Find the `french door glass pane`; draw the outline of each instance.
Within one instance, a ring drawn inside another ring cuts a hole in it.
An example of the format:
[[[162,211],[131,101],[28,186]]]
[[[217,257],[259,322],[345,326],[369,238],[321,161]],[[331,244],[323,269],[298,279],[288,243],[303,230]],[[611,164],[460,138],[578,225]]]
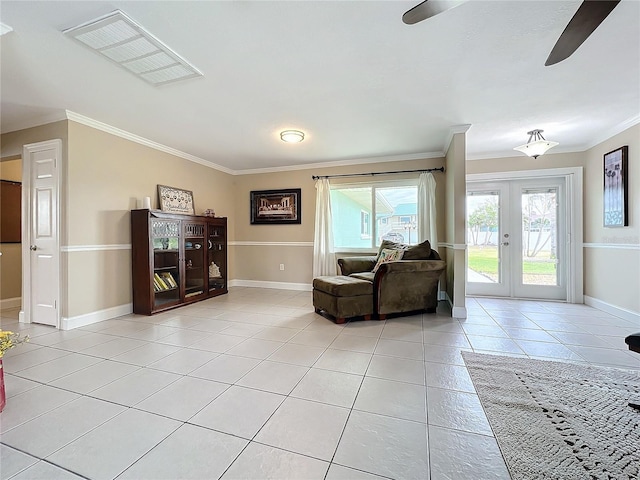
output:
[[[501,283],[499,236],[499,192],[468,192],[467,197],[467,211],[468,281],[479,283]]]
[[[522,206],[522,284],[529,285],[548,285],[555,286],[559,284],[558,267],[558,227],[557,222],[558,200],[558,189],[554,188],[532,189],[523,189],[521,194]]]

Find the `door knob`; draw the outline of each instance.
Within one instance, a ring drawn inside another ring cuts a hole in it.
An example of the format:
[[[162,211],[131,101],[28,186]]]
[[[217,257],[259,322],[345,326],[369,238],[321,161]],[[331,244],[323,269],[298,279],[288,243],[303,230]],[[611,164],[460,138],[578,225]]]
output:
[[[30,250],[35,251],[37,250],[37,246],[33,245],[31,247],[30,245]]]

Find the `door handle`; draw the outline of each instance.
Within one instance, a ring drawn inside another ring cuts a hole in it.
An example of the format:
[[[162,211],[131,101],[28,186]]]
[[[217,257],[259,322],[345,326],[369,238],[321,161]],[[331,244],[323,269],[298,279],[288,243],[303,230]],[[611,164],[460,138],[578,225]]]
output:
[[[30,245],[30,250],[35,251],[37,250],[37,246],[33,245],[31,247]]]

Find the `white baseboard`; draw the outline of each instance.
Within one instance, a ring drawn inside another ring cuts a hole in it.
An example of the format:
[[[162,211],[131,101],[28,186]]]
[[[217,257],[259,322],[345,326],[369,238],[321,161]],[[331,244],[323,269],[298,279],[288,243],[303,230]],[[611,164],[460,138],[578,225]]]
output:
[[[96,323],[102,321],[107,320],[121,316],[131,314],[133,310],[131,303],[127,304],[102,310],[73,317],[62,317],[60,327],[63,330],[69,330]]]
[[[455,318],[467,318],[467,312],[466,307],[454,307],[452,302],[448,294],[448,292],[444,291],[439,292],[444,296],[443,300],[446,300],[450,306],[452,311],[452,317]]]
[[[0,300],[0,309],[6,309],[17,308],[21,307],[21,303],[22,303],[21,297],[13,297],[15,298],[11,298]]]
[[[633,322],[640,322],[640,313],[636,312],[620,307],[611,304],[586,295],[584,295],[584,303],[589,306],[598,309],[616,316]]]
[[[229,281],[229,287],[244,287],[265,288],[300,291],[312,291],[312,284],[283,282],[265,281],[247,280],[235,279]]]

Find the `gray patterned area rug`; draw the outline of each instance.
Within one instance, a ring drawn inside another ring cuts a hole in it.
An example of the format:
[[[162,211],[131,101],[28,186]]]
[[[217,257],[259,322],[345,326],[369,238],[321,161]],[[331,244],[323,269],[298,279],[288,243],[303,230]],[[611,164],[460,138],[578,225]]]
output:
[[[513,479],[533,479],[576,480],[595,479],[628,480],[640,478],[640,412],[628,406],[629,400],[640,400],[640,371],[616,369],[576,364],[462,352],[475,387]]]

